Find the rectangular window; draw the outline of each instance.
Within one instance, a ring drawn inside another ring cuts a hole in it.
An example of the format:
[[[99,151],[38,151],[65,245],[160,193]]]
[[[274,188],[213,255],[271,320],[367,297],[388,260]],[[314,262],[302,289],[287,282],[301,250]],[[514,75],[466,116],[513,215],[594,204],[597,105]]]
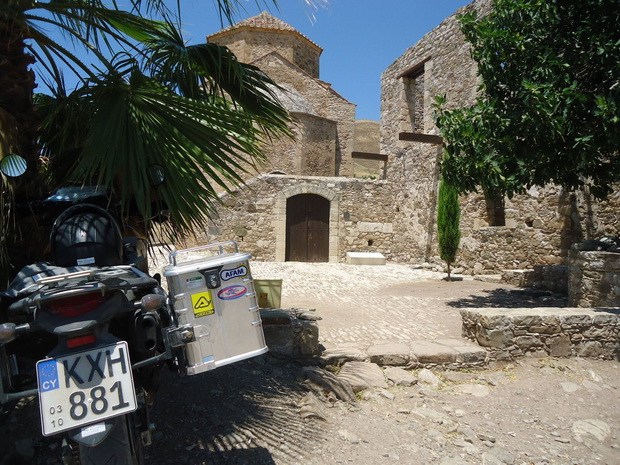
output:
[[[424,132],[424,113],[425,63],[431,59],[429,57],[406,71],[398,77],[403,79],[405,104],[406,111],[404,112],[406,119],[402,125],[401,130],[408,132],[416,132],[420,133]]]
[[[489,192],[485,191],[485,197],[487,213],[487,220],[490,226],[505,226],[506,222],[505,216],[504,197],[501,193],[495,192]]]
[[[385,179],[386,175],[386,171],[387,155],[373,153],[357,152],[352,152],[353,170],[353,177],[357,178],[379,180]]]

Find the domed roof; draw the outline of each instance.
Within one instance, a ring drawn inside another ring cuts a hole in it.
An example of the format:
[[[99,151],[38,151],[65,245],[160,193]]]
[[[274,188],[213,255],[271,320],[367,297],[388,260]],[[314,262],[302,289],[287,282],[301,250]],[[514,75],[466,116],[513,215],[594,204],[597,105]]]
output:
[[[315,46],[322,50],[324,50],[314,42],[287,23],[275,17],[265,10],[258,15],[241,21],[225,28],[206,37],[211,38],[237,30],[242,29],[258,29],[291,32],[301,37]]]

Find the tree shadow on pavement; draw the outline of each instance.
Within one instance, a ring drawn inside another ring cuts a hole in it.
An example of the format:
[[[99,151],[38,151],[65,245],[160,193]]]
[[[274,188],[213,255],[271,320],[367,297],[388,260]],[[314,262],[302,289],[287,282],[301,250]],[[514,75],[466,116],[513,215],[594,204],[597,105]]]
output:
[[[150,419],[157,426],[153,435],[153,445],[147,448],[145,465],[190,464],[229,465],[272,465],[276,463],[303,463],[311,451],[324,443],[327,432],[325,426],[317,424],[317,420],[305,420],[300,417],[298,402],[309,391],[302,383],[301,368],[294,364],[277,362],[270,355],[219,368],[213,371],[183,378],[173,375],[165,376]]]
[[[531,288],[521,289],[496,288],[491,290],[480,290],[481,294],[473,295],[447,302],[447,305],[454,308],[525,308],[548,307],[567,307],[567,296],[548,291]]]
[[[225,465],[265,465],[306,463],[311,454],[322,446],[330,435],[330,426],[314,418],[301,419],[299,402],[310,389],[304,384],[305,374],[299,365],[266,355],[219,368],[209,372],[186,377],[164,370],[162,382],[150,415],[150,422],[156,425],[151,446],[145,448],[145,465]],[[5,405],[0,410],[0,465],[60,465],[61,435],[41,437],[37,397],[33,396],[9,406]],[[16,446],[27,446],[28,458],[15,453]]]

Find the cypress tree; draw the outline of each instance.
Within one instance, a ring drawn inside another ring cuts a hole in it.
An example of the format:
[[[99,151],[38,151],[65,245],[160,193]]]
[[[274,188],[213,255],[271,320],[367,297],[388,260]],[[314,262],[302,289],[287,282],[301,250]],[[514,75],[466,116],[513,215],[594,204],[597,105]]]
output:
[[[441,180],[438,195],[437,220],[438,235],[440,258],[447,263],[448,280],[451,281],[451,265],[455,260],[456,254],[459,246],[461,234],[459,229],[460,215],[460,206],[458,198],[458,191],[451,185]]]

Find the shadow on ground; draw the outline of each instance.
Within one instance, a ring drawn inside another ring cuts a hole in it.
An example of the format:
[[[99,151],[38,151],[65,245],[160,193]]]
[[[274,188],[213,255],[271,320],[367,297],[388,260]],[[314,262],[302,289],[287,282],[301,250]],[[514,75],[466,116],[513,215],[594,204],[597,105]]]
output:
[[[298,403],[309,390],[303,383],[305,376],[299,365],[281,361],[266,355],[190,377],[183,377],[167,371],[163,373],[161,387],[156,397],[150,420],[156,427],[153,434],[153,444],[145,449],[145,465],[199,464],[216,465],[273,465],[277,463],[304,463],[313,450],[320,448],[329,435],[329,429],[322,421],[301,419]],[[38,402],[35,396],[15,404],[7,406],[0,411],[0,465],[14,465],[27,463],[33,465],[60,465],[61,436],[41,437]],[[16,449],[26,450],[27,458],[16,453]]]
[[[549,307],[567,307],[567,296],[537,289],[514,289],[498,288],[489,290],[480,290],[478,295],[473,295],[447,302],[448,306],[455,308],[524,308]]]
[[[165,379],[152,413],[152,421],[156,424],[153,445],[147,449],[147,459],[144,464],[203,464],[270,465],[276,463],[303,463],[306,456],[323,442],[328,432],[315,421],[305,421],[300,416],[298,403],[308,390],[304,386],[300,368],[293,364],[280,364],[269,356],[216,369],[211,372],[184,378],[169,376]]]

